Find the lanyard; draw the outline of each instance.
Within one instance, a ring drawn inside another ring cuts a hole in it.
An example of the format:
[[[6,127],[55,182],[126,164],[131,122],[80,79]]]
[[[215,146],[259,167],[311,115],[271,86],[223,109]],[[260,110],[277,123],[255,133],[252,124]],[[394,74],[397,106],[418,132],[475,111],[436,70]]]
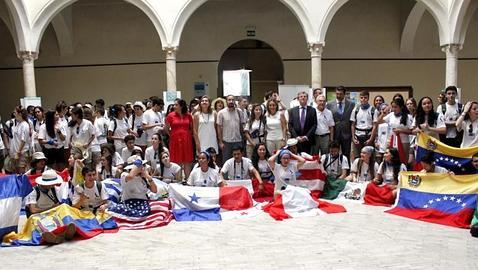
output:
[[[240,164],[241,168],[240,166],[241,170],[241,173],[240,178],[242,178],[244,174],[243,161],[242,157],[241,159],[241,166]],[[236,163],[234,160],[234,166],[233,170],[234,174],[233,179],[236,179],[237,175],[236,177]]]

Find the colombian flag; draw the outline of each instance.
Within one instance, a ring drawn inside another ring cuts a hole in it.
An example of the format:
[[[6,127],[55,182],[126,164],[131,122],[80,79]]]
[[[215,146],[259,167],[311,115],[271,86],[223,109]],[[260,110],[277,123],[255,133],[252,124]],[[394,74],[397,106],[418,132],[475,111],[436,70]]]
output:
[[[472,165],[471,161],[472,155],[478,152],[478,147],[464,148],[459,148],[451,147],[441,142],[437,139],[429,136],[422,132],[417,135],[417,152],[416,159],[418,163],[424,154],[429,151],[434,151],[435,164],[442,167],[461,175],[466,174],[474,174],[478,172]]]
[[[398,201],[395,207],[385,212],[393,214],[424,221],[462,228],[469,228],[477,205],[478,191],[478,175],[456,175],[428,173],[430,174],[411,172],[401,172],[400,177],[401,177]]]

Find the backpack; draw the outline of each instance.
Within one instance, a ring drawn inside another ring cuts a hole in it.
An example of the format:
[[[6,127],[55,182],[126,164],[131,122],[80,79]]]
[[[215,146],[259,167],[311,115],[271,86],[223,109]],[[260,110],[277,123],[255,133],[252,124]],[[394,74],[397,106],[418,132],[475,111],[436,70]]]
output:
[[[36,193],[36,200],[37,202],[40,198],[42,192],[43,193],[38,185],[36,185],[33,189]],[[53,202],[55,203],[59,203],[60,202],[57,196],[56,191],[53,187]],[[27,218],[31,216],[32,214],[29,207],[27,205],[25,208],[25,213]],[[51,199],[50,197],[48,196]]]
[[[97,196],[95,192],[95,195],[97,197],[101,197],[102,185],[100,181],[95,181],[98,192],[98,194]],[[83,188],[84,191],[85,185],[84,183],[83,183],[79,185],[81,186],[79,187]]]
[[[458,113],[461,114],[463,110],[463,104],[459,103],[457,103],[458,105]],[[444,116],[446,112],[446,103],[445,103],[441,105],[442,113]]]
[[[375,113],[376,108],[373,106],[371,106],[371,110],[370,111],[372,119],[373,122],[373,118]],[[355,121],[357,121],[357,116],[360,109],[360,106],[358,106],[355,110]]]
[[[114,117],[112,120],[114,124],[113,125],[113,131],[112,129],[113,136],[117,128],[117,121]],[[113,145],[114,147],[114,140],[108,138],[108,135],[107,137],[107,141],[108,143]]]

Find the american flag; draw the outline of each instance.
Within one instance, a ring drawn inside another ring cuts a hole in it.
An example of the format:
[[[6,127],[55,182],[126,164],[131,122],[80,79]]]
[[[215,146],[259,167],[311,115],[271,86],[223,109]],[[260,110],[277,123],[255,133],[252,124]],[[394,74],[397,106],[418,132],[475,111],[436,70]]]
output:
[[[163,226],[167,225],[173,218],[171,210],[171,204],[169,199],[166,199],[158,201],[148,201],[151,208],[151,212],[148,216],[142,217],[131,217],[115,213],[110,212],[117,224],[119,229],[128,230],[136,230],[145,229]]]

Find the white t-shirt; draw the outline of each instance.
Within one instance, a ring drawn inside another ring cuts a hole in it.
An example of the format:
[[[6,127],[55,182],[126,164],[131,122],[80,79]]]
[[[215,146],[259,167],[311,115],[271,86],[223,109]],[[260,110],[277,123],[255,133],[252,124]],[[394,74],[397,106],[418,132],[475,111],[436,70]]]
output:
[[[281,164],[275,164],[273,172],[275,180],[274,181],[275,186],[273,190],[278,191],[285,189],[289,184],[295,186],[297,183],[296,175],[298,171],[296,163],[290,163],[287,167],[283,167]]]
[[[81,145],[86,145],[89,141],[91,137],[95,135],[95,129],[93,125],[89,120],[83,119],[80,125],[76,124],[76,125],[70,128],[71,138],[71,142],[74,147],[77,144]]]
[[[48,144],[44,144],[43,146],[48,149],[59,149],[64,147],[64,143],[65,141],[60,139],[60,137],[55,131],[55,137],[50,137],[47,132],[46,127],[46,125],[42,125],[39,130],[38,139],[44,140],[48,142],[49,141],[51,140],[57,143],[57,146]],[[59,123],[58,127],[59,131],[63,134],[62,135],[66,137],[67,133],[65,127]]]
[[[107,134],[110,120],[104,117],[99,117],[95,119],[94,127],[95,126],[97,130],[98,132],[99,130],[99,135],[97,135],[97,138],[98,142],[100,145],[108,143],[107,142]]]
[[[157,166],[160,162],[160,155],[157,150],[156,152],[153,147],[152,145],[145,150],[145,160],[149,162],[150,162],[151,167],[156,168]],[[165,147],[163,147],[163,152],[169,153],[169,150]]]
[[[448,104],[448,103],[449,102],[445,103],[446,109],[445,114],[443,114],[442,105],[437,106],[437,111],[442,117],[445,123],[448,122],[456,122],[456,121],[459,117],[461,113],[458,106],[458,102],[453,105]],[[447,126],[446,137],[447,138],[455,138],[457,135],[457,131],[456,127],[452,126],[448,127]]]
[[[3,141],[2,134],[4,134],[3,124],[2,126],[1,121],[1,116],[0,118],[0,150],[4,150],[5,148],[4,142]]]
[[[222,181],[219,176],[218,171],[212,168],[208,167],[208,170],[205,172],[202,171],[200,167],[197,167],[192,170],[186,183],[190,186],[207,187],[217,187]]]
[[[355,130],[355,135],[359,136],[363,136],[369,134],[370,134],[371,131],[373,127],[373,123],[376,123],[378,118],[378,110],[374,109],[374,113],[372,116],[372,106],[370,106],[366,110],[362,109],[360,105],[359,106],[359,107],[353,110],[351,114],[350,119],[351,122],[355,122],[356,132]],[[364,131],[365,130],[370,130],[370,132]]]
[[[177,181],[176,180],[176,175],[181,171],[181,167],[177,164],[172,162],[171,163],[169,168],[165,166],[164,166],[163,170],[162,179],[160,179],[164,182],[168,183],[175,182],[179,182]],[[156,168],[156,171],[160,173],[158,174],[161,174],[161,167],[159,163]]]
[[[240,125],[244,124],[246,120],[243,115],[240,109],[235,109],[231,111],[226,107],[218,112],[217,117],[217,124],[222,127],[223,134],[223,138],[222,138],[224,142],[241,142],[242,140]]]
[[[141,150],[141,148],[140,147],[135,145],[133,148],[133,150],[130,150],[126,147],[123,148],[121,153],[121,157],[123,161],[125,161],[130,157],[131,157],[133,151],[136,150]]]
[[[386,166],[385,162],[382,162],[379,167],[377,174],[379,174],[382,176],[383,182],[383,183],[388,184],[392,184],[394,181],[394,177],[393,166]],[[400,166],[400,168],[399,172],[402,171],[407,171],[407,170],[406,166],[402,163]]]
[[[62,127],[66,130],[66,137],[64,143],[64,148],[67,149],[69,148],[70,143],[71,131],[69,127],[68,126],[68,120],[64,117],[60,117],[59,122]]]
[[[144,179],[139,176],[134,177],[132,180],[128,181],[125,179],[128,174],[127,172],[123,172],[121,176],[122,196],[122,201],[125,201],[131,199],[138,199],[147,200],[147,196],[148,188]]]
[[[324,135],[330,133],[330,127],[334,127],[335,125],[332,112],[328,109],[326,108],[322,111],[316,108],[317,122],[317,127],[315,133],[317,135]]]
[[[461,123],[463,124],[457,128],[459,132],[460,131],[463,130],[463,139],[461,144],[461,148],[464,148],[478,146],[478,119],[473,122],[472,122],[468,119],[469,120],[465,120]]]
[[[149,109],[144,112],[143,116],[142,123],[146,125],[159,124],[157,123],[161,124],[161,126],[157,126],[145,130],[147,136],[147,140],[150,141],[152,136],[160,131],[164,125],[164,120],[160,112],[156,112],[151,109]]]
[[[360,158],[358,158],[354,160],[350,171],[356,173],[356,177],[352,180],[355,182],[362,182],[371,181],[372,177],[369,172],[369,164],[362,162],[362,165],[359,173],[358,169],[358,165]],[[379,170],[379,166],[375,161],[374,163],[374,171],[375,173]]]
[[[13,126],[12,129],[13,138],[10,141],[10,155],[13,157],[18,151],[20,147],[21,142],[23,141],[24,143],[21,153],[25,153],[29,151],[32,142],[31,138],[32,132],[31,134],[30,126],[27,121],[23,121]]]
[[[254,168],[250,159],[243,157],[240,163],[235,162],[234,158],[228,159],[224,164],[220,171],[224,173],[225,177],[227,176],[227,180],[238,180],[251,179],[250,174],[250,172],[252,172]]]
[[[258,167],[257,169],[263,181],[264,180],[271,180],[273,174],[269,164],[267,160],[266,159],[264,160],[259,160],[258,163]]]
[[[124,137],[128,135],[128,131],[131,127],[124,117],[122,120],[115,118],[111,121],[110,120],[108,131],[109,131],[113,132],[113,136],[123,138],[123,139],[119,140],[115,139],[114,144],[116,152],[121,153],[121,150],[126,146],[123,140],[125,138]],[[115,123],[116,125],[116,130],[115,127]]]
[[[142,116],[138,116],[134,115],[134,124],[133,121],[133,115],[130,116],[128,120],[129,124],[131,125],[132,129],[134,132],[138,132],[138,129],[142,129],[143,117],[144,114],[140,115]],[[137,137],[135,140],[135,145],[144,146],[148,145],[147,144],[147,136],[146,132],[143,131],[140,137]]]
[[[326,154],[321,156],[321,162],[323,165],[324,170],[326,171],[329,176],[338,177],[342,174],[342,170],[346,170],[350,169],[349,163],[347,157],[344,155],[339,154],[336,158],[331,156],[330,154]]]
[[[96,208],[100,206],[102,201],[107,200],[109,197],[104,184],[100,182],[101,186],[101,192],[98,191],[97,183],[95,181],[92,188],[88,188],[85,184],[84,187],[77,185],[74,190],[74,193],[72,203],[75,204],[79,202],[82,192],[89,198],[81,205],[83,210],[92,211]]]
[[[392,133],[394,128],[406,128],[411,129],[412,127],[413,122],[413,118],[411,115],[407,115],[406,125],[401,124],[401,115],[397,116],[392,112],[385,116],[383,119],[384,122],[389,124],[389,126]],[[400,133],[400,138],[402,143],[408,143],[410,142],[409,135],[410,134]]]
[[[443,114],[438,114],[438,116],[431,127],[438,128],[446,127]],[[412,124],[413,128],[420,128],[418,124],[417,123],[417,118],[415,117],[414,116]],[[437,133],[429,131],[427,133],[428,135],[438,139],[439,137],[438,133]],[[428,123],[428,115],[426,115],[423,123],[421,124]]]
[[[254,120],[251,126],[250,121],[246,123],[244,131],[248,131],[253,141],[257,143],[259,142],[259,138],[263,143],[265,140],[264,136],[265,128],[265,123],[259,120]],[[247,140],[247,145],[251,145],[252,144],[248,141]]]
[[[390,133],[391,131],[388,123],[383,123],[378,125],[377,132],[376,142],[378,146],[378,152],[383,153],[384,153],[387,148],[389,144],[389,142],[388,140],[390,136]]]

